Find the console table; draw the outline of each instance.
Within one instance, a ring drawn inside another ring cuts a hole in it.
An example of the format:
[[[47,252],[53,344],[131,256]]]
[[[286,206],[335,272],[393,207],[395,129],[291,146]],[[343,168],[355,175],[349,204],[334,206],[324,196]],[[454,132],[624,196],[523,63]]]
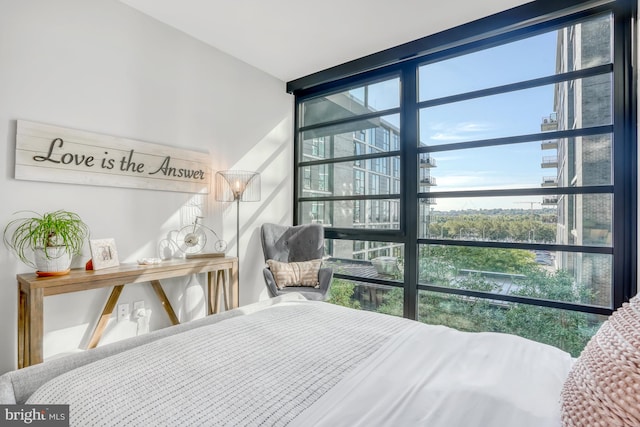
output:
[[[221,292],[226,309],[238,307],[238,260],[234,257],[215,257],[164,261],[159,264],[149,265],[125,264],[115,267],[98,270],[73,269],[69,274],[61,276],[40,277],[33,273],[17,275],[18,287],[18,368],[43,362],[43,300],[45,296],[75,292],[106,287],[114,287],[99,318],[89,342],[88,348],[96,347],[105,329],[124,286],[133,283],[149,282],[173,324],[179,324],[178,319],[161,285],[159,280],[201,273],[207,273],[208,314],[217,313],[220,309]]]

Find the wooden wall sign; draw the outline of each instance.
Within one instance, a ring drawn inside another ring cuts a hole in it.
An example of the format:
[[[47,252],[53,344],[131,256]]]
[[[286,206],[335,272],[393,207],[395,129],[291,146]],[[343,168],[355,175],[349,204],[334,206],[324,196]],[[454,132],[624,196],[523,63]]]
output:
[[[209,193],[211,177],[210,160],[208,153],[172,148],[167,146],[27,121],[18,120],[17,124],[15,170],[15,179],[104,186],[136,188],[196,193]]]

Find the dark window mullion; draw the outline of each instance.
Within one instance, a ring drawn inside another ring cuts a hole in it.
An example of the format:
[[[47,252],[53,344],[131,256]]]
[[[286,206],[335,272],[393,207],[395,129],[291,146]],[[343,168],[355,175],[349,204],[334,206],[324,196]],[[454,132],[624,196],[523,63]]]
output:
[[[366,160],[378,158],[387,158],[396,157],[401,153],[398,151],[390,151],[388,152],[383,152],[366,154],[355,156],[335,157],[324,159],[306,161],[302,161],[298,163],[298,167],[321,165],[355,161],[362,160]]]
[[[614,248],[614,282],[612,299],[613,307],[618,307],[637,292],[637,220],[637,140],[636,127],[632,125],[636,118],[636,84],[631,57],[626,52],[633,52],[636,35],[631,23],[633,16],[628,9],[614,12],[613,55],[614,59],[613,84],[613,111],[614,133],[613,144],[614,208],[613,228]]]
[[[303,178],[299,175],[303,173],[303,169],[298,166],[302,151],[299,132],[294,131],[293,163],[293,183],[294,187],[293,202],[293,225],[299,225],[300,205],[298,198],[301,193],[303,188],[302,184]],[[294,129],[298,130],[299,124],[299,114],[301,102],[297,97],[294,104]]]
[[[598,126],[566,130],[545,132],[496,138],[481,140],[476,140],[446,144],[426,146],[418,148],[420,153],[430,153],[471,148],[480,148],[493,146],[517,144],[519,143],[558,139],[583,136],[588,136],[612,133],[614,128],[613,125]]]
[[[485,190],[465,190],[437,191],[418,193],[418,198],[458,198],[462,197],[469,198],[492,197],[523,196],[554,195],[599,194],[614,194],[614,186],[608,185],[600,186],[570,187],[538,188],[503,189]]]
[[[418,319],[417,305],[418,301],[417,285],[418,281],[418,263],[419,257],[417,241],[418,237],[418,200],[415,196],[418,192],[418,179],[419,173],[418,150],[419,140],[417,99],[418,89],[417,66],[408,65],[404,67],[401,82],[402,93],[401,100],[401,178],[401,229],[406,233],[405,248],[404,278],[405,282],[404,297],[404,316],[411,319]]]
[[[398,114],[400,110],[398,107],[379,111],[377,111],[365,114],[351,116],[347,117],[324,122],[315,123],[310,125],[304,126],[299,128],[299,132],[302,132],[340,125],[367,120],[378,118],[391,115]]]
[[[613,312],[610,308],[566,302],[554,300],[549,300],[530,298],[516,295],[491,293],[480,291],[476,291],[464,289],[443,287],[424,284],[419,284],[418,287],[420,290],[471,297],[475,298],[488,299],[517,303],[527,304],[537,306],[561,309],[604,315],[609,315]]]
[[[456,246],[513,249],[531,250],[544,249],[552,251],[558,251],[580,253],[590,253],[611,255],[614,251],[612,247],[608,246],[565,245],[561,244],[537,243],[513,242],[489,241],[467,240],[448,239],[426,238],[421,238],[417,242],[422,245],[433,245]]]

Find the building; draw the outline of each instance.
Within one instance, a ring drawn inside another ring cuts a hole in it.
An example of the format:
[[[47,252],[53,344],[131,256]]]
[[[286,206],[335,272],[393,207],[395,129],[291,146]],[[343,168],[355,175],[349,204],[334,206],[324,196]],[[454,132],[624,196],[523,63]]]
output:
[[[545,141],[540,145],[544,153],[541,166],[557,170],[555,176],[545,176],[541,185],[545,187],[554,186],[563,187],[608,185],[612,184],[612,147],[611,134],[563,138]],[[598,126],[612,123],[612,87],[611,74],[603,74],[556,84],[554,100],[554,113],[542,119],[541,130],[549,132]],[[612,246],[612,197],[597,194],[587,195],[549,195],[543,197],[542,204],[548,206],[558,205],[557,244],[578,245]],[[608,14],[558,31],[556,65],[556,74],[574,71],[600,64],[608,63],[611,59],[611,20]],[[612,265],[609,257],[598,254],[558,252],[556,258],[557,268],[569,271],[579,283],[591,283],[594,291],[592,304],[607,306],[611,303],[610,285],[612,274]]]

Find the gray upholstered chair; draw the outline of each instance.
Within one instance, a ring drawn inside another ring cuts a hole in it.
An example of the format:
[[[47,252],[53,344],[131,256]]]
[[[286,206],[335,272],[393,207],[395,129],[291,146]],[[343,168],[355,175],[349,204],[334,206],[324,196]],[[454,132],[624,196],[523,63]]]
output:
[[[296,226],[285,226],[276,224],[264,223],[261,228],[261,240],[265,262],[270,259],[281,262],[299,262],[320,259],[324,257],[324,230],[321,224],[308,224]],[[286,287],[282,289],[278,289],[273,275],[267,265],[263,272],[269,296],[273,297],[292,292],[298,292],[310,300],[323,300],[327,298],[333,274],[333,269],[324,267],[320,268],[318,276],[319,280],[319,288],[305,287]]]

